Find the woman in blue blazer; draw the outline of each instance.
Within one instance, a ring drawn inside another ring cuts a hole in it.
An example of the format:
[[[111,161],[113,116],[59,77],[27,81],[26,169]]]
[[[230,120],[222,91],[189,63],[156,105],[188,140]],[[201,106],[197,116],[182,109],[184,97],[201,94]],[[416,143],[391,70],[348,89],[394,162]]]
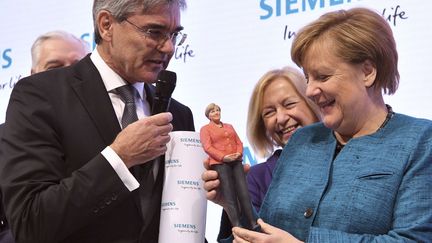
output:
[[[308,81],[306,95],[319,107],[322,114],[322,122],[298,130],[290,139],[282,153],[273,175],[273,179],[260,211],[262,233],[250,231],[237,227],[233,227],[234,242],[432,242],[432,121],[415,118],[393,112],[392,108],[384,103],[383,94],[394,94],[398,86],[399,76],[397,66],[398,56],[395,42],[390,26],[380,14],[364,8],[355,8],[327,13],[298,32],[292,46],[291,55],[294,62],[302,68]],[[218,175],[209,171],[203,175],[209,199],[216,199],[212,182]]]

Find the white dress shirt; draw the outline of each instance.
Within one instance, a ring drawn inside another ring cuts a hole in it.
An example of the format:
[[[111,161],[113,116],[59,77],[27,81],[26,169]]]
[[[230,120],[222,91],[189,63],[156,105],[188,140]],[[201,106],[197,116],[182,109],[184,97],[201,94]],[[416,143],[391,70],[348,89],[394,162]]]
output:
[[[121,127],[121,121],[125,104],[115,90],[116,88],[129,84],[106,64],[98,52],[96,47],[90,57],[100,74],[111,101],[120,125]],[[127,188],[131,191],[139,187],[139,183],[131,173],[119,156],[108,145],[101,153],[108,161]],[[135,97],[135,101],[138,119],[140,119],[151,115],[150,110],[150,106],[146,98],[146,94],[144,88],[144,83],[138,82],[132,85],[137,91]]]

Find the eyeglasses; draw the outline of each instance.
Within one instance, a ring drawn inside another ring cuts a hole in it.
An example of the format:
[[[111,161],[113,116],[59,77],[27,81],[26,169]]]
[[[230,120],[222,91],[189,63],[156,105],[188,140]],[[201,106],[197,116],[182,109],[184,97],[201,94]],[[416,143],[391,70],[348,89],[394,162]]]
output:
[[[178,42],[177,46],[178,46],[182,45],[185,41],[187,37],[187,35],[177,31],[172,33],[170,33],[164,32],[158,29],[152,28],[142,28],[138,26],[126,19],[125,20],[125,21],[133,26],[142,34],[146,37],[147,37],[153,40],[158,44],[156,45],[162,46],[169,38],[174,45]]]

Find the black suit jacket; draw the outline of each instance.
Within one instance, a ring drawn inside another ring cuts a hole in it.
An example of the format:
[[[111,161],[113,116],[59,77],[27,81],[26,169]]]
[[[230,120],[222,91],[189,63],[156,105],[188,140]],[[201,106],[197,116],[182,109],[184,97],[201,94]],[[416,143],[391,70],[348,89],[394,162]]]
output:
[[[138,242],[139,234],[142,229],[143,221],[137,202],[137,190],[129,192],[108,162],[100,153],[106,146],[111,144],[121,129],[108,95],[98,71],[88,56],[75,65],[33,75],[18,82],[11,95],[6,117],[6,127],[3,139],[3,147],[4,161],[0,162],[0,179],[5,203],[6,213],[17,242]],[[172,99],[169,111],[173,114],[174,130],[194,131],[191,109]],[[158,231],[160,203],[154,209],[154,215],[144,229],[145,235],[141,242],[156,242]],[[154,90],[149,84],[146,88],[147,95],[151,100]],[[160,175],[158,183],[162,183]]]
[[[4,212],[2,200],[2,194],[0,189],[0,235],[1,235],[3,231],[7,230],[7,223],[6,218]],[[0,124],[0,161],[1,159],[1,139],[3,135],[3,130],[4,124]]]
[[[11,231],[8,225],[4,211],[1,190],[0,191],[0,243],[13,243],[15,242],[11,233]],[[3,137],[4,124],[0,124],[0,163],[2,159],[1,141],[2,135]]]

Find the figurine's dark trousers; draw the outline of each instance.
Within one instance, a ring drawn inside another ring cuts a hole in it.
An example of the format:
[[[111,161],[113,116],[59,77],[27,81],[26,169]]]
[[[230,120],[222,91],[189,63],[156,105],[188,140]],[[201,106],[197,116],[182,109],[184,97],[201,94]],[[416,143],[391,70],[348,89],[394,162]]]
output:
[[[231,162],[227,162],[222,164],[211,165],[211,169],[216,170],[218,173],[220,184],[218,189],[222,196],[223,200],[223,207],[227,214],[233,226],[244,227],[242,228],[253,229],[257,227],[257,224],[252,209],[252,204],[250,198],[243,166],[241,161],[235,161]],[[244,226],[240,221],[243,216],[246,221]]]

